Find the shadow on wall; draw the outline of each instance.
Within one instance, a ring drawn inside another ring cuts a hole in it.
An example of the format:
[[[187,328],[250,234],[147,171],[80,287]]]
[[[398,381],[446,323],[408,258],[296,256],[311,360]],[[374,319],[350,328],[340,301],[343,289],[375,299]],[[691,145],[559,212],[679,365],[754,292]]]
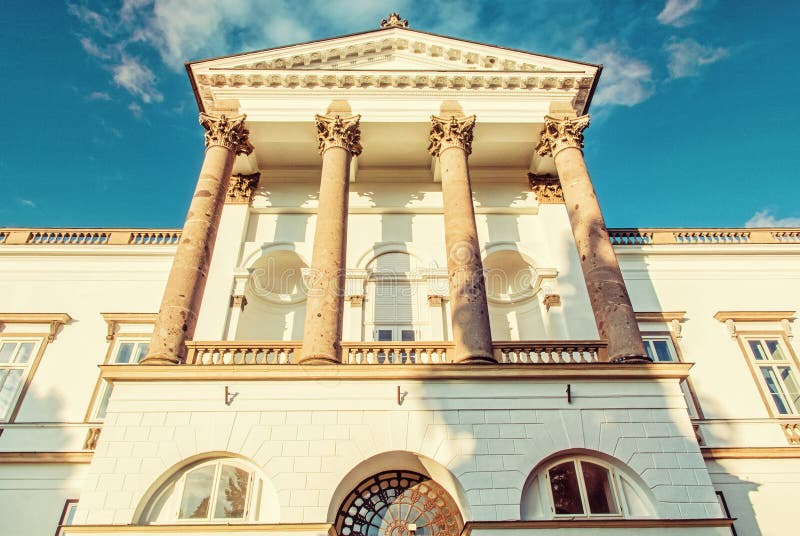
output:
[[[81,476],[87,469],[86,465],[59,463],[0,463],[0,532],[4,534],[54,534],[68,499],[78,499],[82,485]],[[89,427],[61,427],[56,423],[69,421],[63,410],[66,406],[63,397],[55,393],[40,394],[35,385],[36,377],[34,373],[32,385],[23,398],[19,414],[11,426],[0,424],[0,452],[30,453],[81,451]],[[30,422],[19,418],[31,413],[48,416],[41,422]],[[47,358],[46,350],[43,359]]]

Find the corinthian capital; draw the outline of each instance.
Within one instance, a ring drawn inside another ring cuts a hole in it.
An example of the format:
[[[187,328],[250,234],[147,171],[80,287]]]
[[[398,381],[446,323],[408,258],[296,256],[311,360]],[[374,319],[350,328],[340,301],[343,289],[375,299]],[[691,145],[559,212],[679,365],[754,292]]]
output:
[[[260,176],[259,172],[247,175],[241,174],[235,174],[231,176],[228,189],[226,195],[226,203],[233,204],[249,204],[252,198],[254,191],[258,184]]]
[[[357,156],[362,153],[362,148],[360,144],[360,115],[355,115],[346,117],[342,117],[338,115],[332,116],[315,115],[315,119],[316,123],[320,154],[324,153],[327,149],[335,147],[345,148],[352,156]]]
[[[249,132],[244,126],[246,115],[241,115],[233,117],[228,117],[223,114],[214,114],[200,113],[199,122],[205,129],[205,144],[207,148],[215,145],[224,147],[232,151],[237,155],[242,154],[249,154],[253,151],[253,147],[249,141]]]
[[[464,150],[467,155],[471,154],[471,149],[473,138],[473,131],[475,124],[476,117],[474,115],[467,117],[459,118],[452,116],[448,119],[435,116],[431,116],[431,127],[429,148],[428,149],[431,155],[438,157],[444,150],[452,147],[456,147]]]
[[[536,148],[537,153],[541,156],[555,155],[563,149],[570,148],[582,149],[584,145],[583,131],[589,126],[590,120],[589,115],[584,115],[579,117],[560,119],[549,116],[545,116],[545,124],[541,139]]]

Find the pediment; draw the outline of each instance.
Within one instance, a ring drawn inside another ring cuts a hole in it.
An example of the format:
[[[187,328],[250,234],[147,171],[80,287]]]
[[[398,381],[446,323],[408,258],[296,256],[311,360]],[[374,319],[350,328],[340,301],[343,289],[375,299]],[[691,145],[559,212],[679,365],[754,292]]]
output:
[[[223,70],[250,71],[441,71],[461,72],[470,71],[501,73],[505,72],[530,73],[543,72],[594,75],[598,66],[456,39],[403,28],[388,28],[352,35],[226,57],[189,63],[194,72]]]

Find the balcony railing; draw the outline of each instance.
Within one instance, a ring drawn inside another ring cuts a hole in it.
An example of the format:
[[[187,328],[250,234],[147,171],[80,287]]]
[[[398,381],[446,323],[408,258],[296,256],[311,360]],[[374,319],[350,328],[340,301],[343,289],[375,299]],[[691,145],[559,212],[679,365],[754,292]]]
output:
[[[796,229],[774,228],[746,228],[742,229],[708,228],[652,228],[617,228],[608,230],[612,244],[617,246],[632,245],[726,245],[749,244],[800,244],[800,230]]]
[[[200,366],[229,365],[291,365],[297,363],[302,341],[192,341],[187,343],[188,352],[187,363]],[[453,342],[439,341],[415,342],[342,342],[342,362],[349,365],[435,365],[452,363]],[[602,341],[495,341],[492,346],[497,363],[530,365],[545,364],[592,363],[604,360],[606,352],[606,343]]]
[[[20,229],[5,228],[0,230],[0,245],[35,245],[39,246],[52,245],[64,246],[109,245],[175,245],[180,241],[181,231],[173,229],[160,230],[155,229]]]

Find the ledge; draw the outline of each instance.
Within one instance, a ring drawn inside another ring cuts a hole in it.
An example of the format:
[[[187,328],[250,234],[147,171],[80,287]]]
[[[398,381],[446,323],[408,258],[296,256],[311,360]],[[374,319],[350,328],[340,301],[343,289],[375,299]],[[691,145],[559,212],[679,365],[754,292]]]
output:
[[[703,518],[699,519],[574,519],[552,520],[522,521],[479,521],[467,522],[460,536],[469,536],[473,530],[513,530],[585,528],[619,528],[624,529],[647,528],[692,528],[715,527],[729,527],[733,525],[734,519],[720,518]]]
[[[67,452],[23,452],[15,451],[13,452],[0,452],[0,464],[10,464],[17,463],[36,464],[40,463],[57,464],[71,463],[74,464],[87,464],[91,462],[94,453],[89,451]]]
[[[774,459],[800,458],[800,447],[701,447],[702,455],[704,459]]]
[[[542,364],[460,365],[456,364],[368,365],[208,365],[100,365],[102,377],[110,381],[224,381],[271,380],[277,381],[398,379],[441,380],[472,380],[517,381],[521,379],[536,380],[575,380],[610,379],[629,380],[684,379],[688,376],[692,363],[621,364],[607,363],[575,363],[571,364]]]
[[[140,525],[73,525],[64,527],[62,534],[66,535],[77,534],[116,534],[120,533],[133,534],[189,533],[194,534],[203,533],[251,533],[256,534],[280,532],[327,534],[335,536],[331,524],[325,523],[277,524],[265,524],[206,524]]]

